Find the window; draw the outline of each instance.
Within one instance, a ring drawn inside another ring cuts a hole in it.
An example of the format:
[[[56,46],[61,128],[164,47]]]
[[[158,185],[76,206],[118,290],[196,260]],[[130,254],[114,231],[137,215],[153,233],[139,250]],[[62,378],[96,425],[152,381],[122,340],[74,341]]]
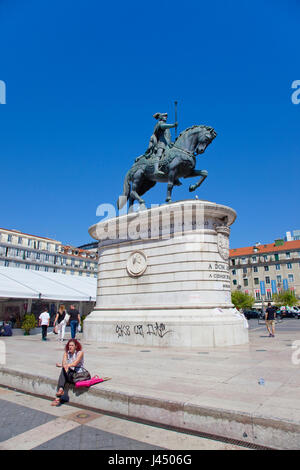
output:
[[[271,290],[268,289],[266,292],[267,300],[271,300],[272,296]]]
[[[10,242],[12,241],[12,235],[8,235],[7,241]]]
[[[286,258],[288,258],[289,260],[290,256],[290,252],[286,252]]]
[[[235,266],[235,259],[232,259],[231,261],[233,266]]]
[[[5,260],[4,265],[4,266],[8,267],[9,265],[9,261]]]
[[[40,260],[40,253],[36,253],[36,259],[39,260]]]
[[[254,267],[253,270],[253,271],[257,273],[258,271],[258,267]]]
[[[39,265],[36,265],[35,268],[36,271],[38,271],[40,267]]]
[[[236,270],[234,270],[236,269],[232,270],[232,275],[236,275]]]
[[[266,284],[270,284],[270,277],[268,276],[266,276],[265,279]]]
[[[71,270],[71,275],[74,275],[74,270]]]
[[[22,244],[22,237],[18,237],[18,244]]]
[[[244,264],[246,264],[246,258],[244,257],[241,258],[241,263]]]
[[[30,269],[30,265],[28,264],[26,264],[25,269],[29,270]]]
[[[256,300],[260,300],[260,291],[256,290],[255,292],[255,296]]]
[[[255,285],[259,285],[259,278],[254,278],[254,283]]]
[[[79,271],[79,276],[82,276],[82,271]]]
[[[66,269],[62,269],[62,274],[66,274]]]
[[[247,268],[243,268],[243,273],[246,274],[247,272]]]
[[[257,257],[256,256],[252,256],[252,262],[256,262],[257,261]]]
[[[45,272],[48,272],[49,270],[48,266],[44,266],[46,267],[44,268]]]
[[[288,277],[288,282],[289,282],[293,283],[294,281],[294,275],[293,274],[289,274]]]
[[[269,271],[269,266],[264,266],[264,270],[267,271]]]
[[[282,282],[282,276],[281,275],[277,275],[276,278],[277,278],[277,282],[280,283]]]
[[[274,255],[275,261],[279,261],[279,254],[277,253],[275,254]]]
[[[287,269],[292,269],[292,264],[291,263],[287,263]]]
[[[268,257],[269,256],[265,255],[262,257],[264,258],[264,262],[267,262],[268,261]]]
[[[249,286],[248,285],[248,279],[244,279],[243,282],[245,287]]]
[[[276,264],[276,270],[280,270],[280,264]]]
[[[31,239],[28,239],[28,243],[27,241],[28,247],[31,247]]]

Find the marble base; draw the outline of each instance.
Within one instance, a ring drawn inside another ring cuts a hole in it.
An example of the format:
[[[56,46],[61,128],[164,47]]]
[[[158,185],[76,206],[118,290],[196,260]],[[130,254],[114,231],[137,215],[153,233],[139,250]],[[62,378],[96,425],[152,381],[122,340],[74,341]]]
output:
[[[206,201],[187,200],[150,209],[137,214],[130,214],[96,224],[90,228],[90,235],[99,241],[99,263],[96,308],[84,321],[84,339],[110,343],[122,343],[143,346],[182,347],[213,347],[248,343],[247,321],[236,310],[231,302],[229,266],[229,227],[237,216],[231,208]]]

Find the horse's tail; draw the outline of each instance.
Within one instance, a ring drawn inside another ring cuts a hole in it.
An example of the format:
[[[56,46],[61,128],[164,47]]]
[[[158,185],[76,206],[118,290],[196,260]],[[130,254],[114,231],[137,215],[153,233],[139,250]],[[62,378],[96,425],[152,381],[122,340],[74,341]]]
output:
[[[117,208],[120,210],[126,203],[128,199],[130,191],[130,171],[128,171],[125,178],[123,188],[123,194],[120,196],[119,197],[117,201]]]

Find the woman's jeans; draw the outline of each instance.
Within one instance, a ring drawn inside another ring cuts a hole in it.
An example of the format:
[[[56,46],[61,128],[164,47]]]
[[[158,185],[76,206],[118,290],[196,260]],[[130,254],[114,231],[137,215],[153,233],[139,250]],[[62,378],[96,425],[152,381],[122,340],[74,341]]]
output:
[[[78,321],[74,320],[72,320],[71,322],[70,320],[71,334],[71,338],[74,339],[75,339],[77,327],[78,325]]]
[[[62,321],[62,322],[58,324],[58,339],[64,340],[65,330],[66,325],[64,321]]]
[[[69,369],[67,373],[63,367],[62,369],[59,378],[57,386],[57,390],[59,390],[61,388],[65,389],[64,388],[66,383],[73,383],[73,377],[74,371],[70,369]]]

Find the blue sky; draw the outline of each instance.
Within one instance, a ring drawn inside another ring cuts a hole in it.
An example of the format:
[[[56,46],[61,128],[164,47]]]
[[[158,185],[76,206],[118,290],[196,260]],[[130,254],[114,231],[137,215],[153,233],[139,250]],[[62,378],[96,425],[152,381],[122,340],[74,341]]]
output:
[[[198,157],[197,168],[208,170],[209,176],[197,192],[198,197],[234,207],[238,215],[231,232],[231,247],[247,246],[257,242],[271,242],[288,230],[300,229],[299,204],[300,145],[299,140],[300,105],[291,103],[292,81],[300,79],[299,60],[299,32],[300,4],[297,0],[245,1],[240,0],[205,2],[199,0],[150,2],[133,0],[109,2],[68,0],[0,0],[0,36],[1,46],[0,79],[5,81],[7,89],[6,104],[0,106],[1,208],[0,226],[57,239],[63,242],[77,245],[91,241],[87,227],[97,222],[96,209],[100,203],[114,203],[122,190],[124,176],[136,157],[146,149],[155,121],[152,116],[156,112],[168,112],[170,123],[174,118],[174,100],[178,100],[179,131],[195,124],[206,124],[214,127],[218,135],[203,156]],[[145,195],[147,204],[165,202],[166,184],[158,184]],[[183,180],[183,186],[174,189],[173,200],[189,199],[188,187],[192,180]]]

